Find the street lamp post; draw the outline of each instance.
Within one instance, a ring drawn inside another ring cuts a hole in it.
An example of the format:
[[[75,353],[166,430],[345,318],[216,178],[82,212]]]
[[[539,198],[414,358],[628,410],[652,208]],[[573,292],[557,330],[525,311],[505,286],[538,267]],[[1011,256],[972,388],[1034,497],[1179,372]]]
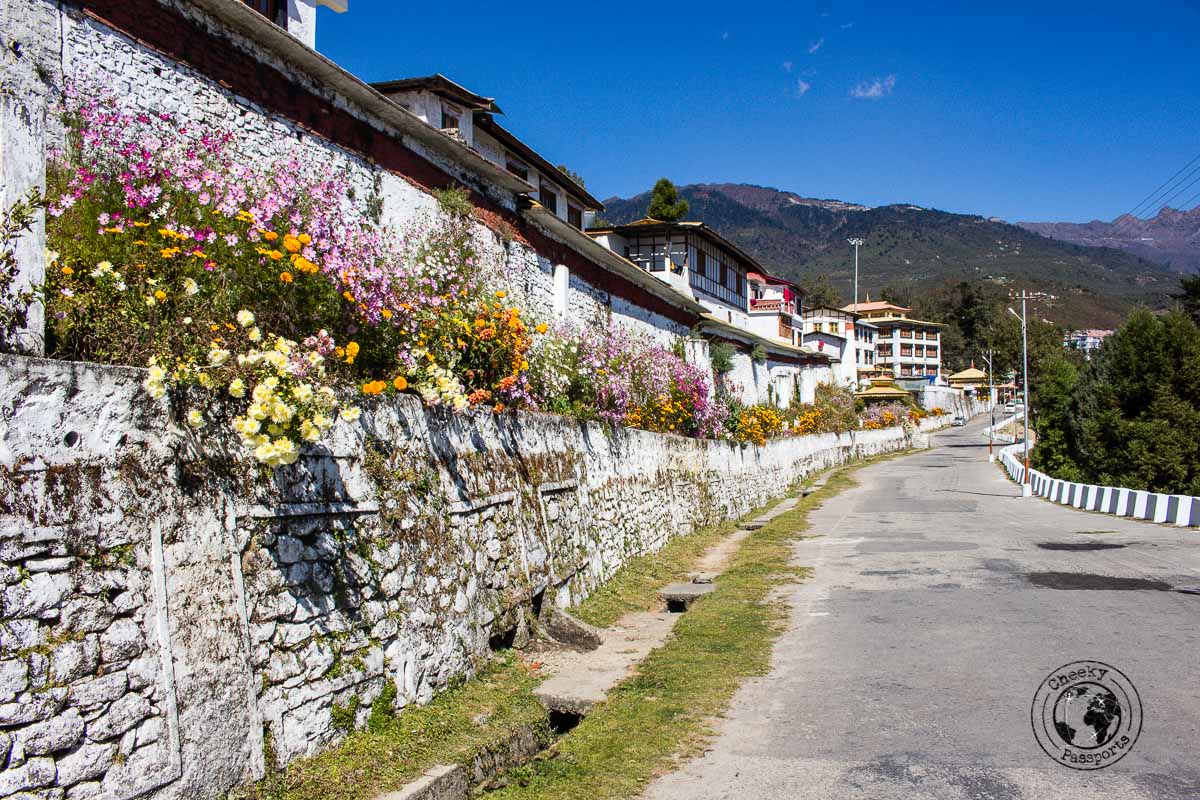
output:
[[[1027,321],[1026,294],[1022,291],[1022,311],[1019,316],[1010,306],[1007,310],[1021,321],[1023,352],[1023,384],[1024,468],[1022,491],[1022,497],[1032,496],[1032,490],[1030,482],[1030,470],[1029,447],[1030,432],[1029,423],[1029,407],[1030,403],[1028,375]]]
[[[864,239],[856,237],[852,237],[847,240],[849,244],[853,245],[855,254],[854,269],[854,308],[857,313],[858,310],[858,255],[859,247],[865,243]]]
[[[995,416],[995,402],[993,382],[993,374],[992,357],[993,351],[989,350],[987,354],[981,353],[981,357],[987,365],[988,369],[989,387],[989,407],[991,422],[991,426],[989,429],[989,463],[993,463],[995,459],[993,444],[994,440],[994,428],[996,423]]]

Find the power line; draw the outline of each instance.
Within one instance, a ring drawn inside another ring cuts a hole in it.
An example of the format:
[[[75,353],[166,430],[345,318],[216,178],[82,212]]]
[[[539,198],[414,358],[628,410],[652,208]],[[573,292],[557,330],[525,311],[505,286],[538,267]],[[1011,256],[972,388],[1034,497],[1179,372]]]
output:
[[[1195,203],[1200,202],[1200,191],[1195,194],[1186,201],[1180,205],[1180,211],[1186,211],[1190,210],[1188,206],[1192,206]]]
[[[1198,183],[1200,183],[1200,175],[1161,203],[1163,204],[1157,209],[1156,213],[1167,207],[1175,200],[1189,190]],[[1200,171],[1199,167],[1196,171]]]
[[[1173,189],[1172,185],[1176,179],[1190,167],[1200,161],[1200,155],[1198,155],[1182,167],[1166,181],[1153,191],[1145,198],[1123,216],[1134,216],[1156,197],[1158,197],[1164,189],[1169,192]],[[1188,174],[1189,178],[1197,170],[1193,170],[1193,172]],[[1200,166],[1196,169],[1200,170]]]

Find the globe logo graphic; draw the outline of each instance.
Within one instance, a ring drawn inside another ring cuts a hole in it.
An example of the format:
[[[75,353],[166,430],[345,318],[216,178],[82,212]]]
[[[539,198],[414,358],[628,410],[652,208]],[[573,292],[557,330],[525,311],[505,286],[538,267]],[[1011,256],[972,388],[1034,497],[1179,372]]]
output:
[[[1125,673],[1103,662],[1091,660],[1068,663],[1048,675],[1037,688],[1031,706],[1031,722],[1037,743],[1046,755],[1062,766],[1075,770],[1096,770],[1111,766],[1130,752],[1137,740],[1142,726],[1141,701],[1136,689]]]
[[[1109,743],[1119,729],[1123,713],[1120,703],[1111,691],[1098,683],[1085,682],[1073,685],[1061,693],[1053,709],[1053,722],[1056,730],[1063,741],[1083,749],[1094,749]]]

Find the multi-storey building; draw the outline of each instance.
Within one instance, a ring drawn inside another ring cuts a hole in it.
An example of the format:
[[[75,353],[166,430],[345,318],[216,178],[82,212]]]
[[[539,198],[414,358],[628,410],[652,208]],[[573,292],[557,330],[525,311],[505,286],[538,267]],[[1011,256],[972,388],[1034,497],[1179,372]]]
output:
[[[802,345],[800,315],[802,308],[803,290],[796,284],[785,279],[759,272],[749,272],[747,278],[749,289],[749,328],[760,336],[779,339],[795,346]]]
[[[875,326],[862,320],[855,312],[824,305],[805,308],[803,312],[803,343],[836,360],[832,370],[842,385],[855,389],[864,381],[869,382],[870,371],[875,369]]]
[[[629,224],[589,229],[588,234],[607,247],[701,304],[708,310],[700,327],[707,336],[733,344],[737,352],[734,369],[723,377],[726,387],[747,402],[770,402],[784,406],[794,398],[811,402],[817,383],[830,378],[828,356],[803,347],[797,320],[803,290],[793,283],[770,275],[756,260],[702,222],[667,222],[646,218]]]
[[[941,377],[941,347],[940,332],[944,324],[908,317],[912,310],[886,301],[867,302],[847,306],[842,310],[856,312],[865,320],[877,328],[876,351],[878,367],[890,369],[895,380],[902,381],[934,383]]]
[[[596,212],[603,209],[602,203],[587,192],[582,185],[552,164],[496,121],[495,116],[503,113],[492,98],[476,94],[439,74],[431,76],[402,79],[372,84],[374,88],[431,126],[439,129],[468,146],[489,162],[504,169],[530,186],[529,196],[551,213],[581,231],[591,224]]]
[[[1087,358],[1101,346],[1106,338],[1113,334],[1113,330],[1091,329],[1071,331],[1064,335],[1064,347],[1082,351]]]

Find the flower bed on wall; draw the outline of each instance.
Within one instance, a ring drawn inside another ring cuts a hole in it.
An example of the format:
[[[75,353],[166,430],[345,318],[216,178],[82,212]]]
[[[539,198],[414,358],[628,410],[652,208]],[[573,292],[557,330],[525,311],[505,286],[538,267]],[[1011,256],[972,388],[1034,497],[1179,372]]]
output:
[[[440,193],[441,209],[398,228],[383,224],[378,190],[355,186],[335,161],[288,155],[269,162],[247,158],[229,131],[187,126],[168,115],[129,111],[99,88],[79,79],[67,86],[63,110],[68,146],[50,155],[47,194],[7,213],[17,227],[38,204],[47,208],[47,281],[39,290],[47,311],[46,349],[52,358],[147,366],[146,390],[156,399],[171,394],[191,427],[227,426],[235,430],[248,454],[268,465],[293,463],[303,445],[321,440],[338,416],[353,422],[360,397],[406,392],[447,408],[535,409],[655,431],[760,444],[776,436],[888,427],[907,417],[871,408],[860,420],[850,393],[822,386],[814,404],[746,406],[711,387],[713,376],[684,360],[682,343],[672,349],[618,326],[598,323],[548,324],[531,318],[509,297],[510,278],[464,194]]]

